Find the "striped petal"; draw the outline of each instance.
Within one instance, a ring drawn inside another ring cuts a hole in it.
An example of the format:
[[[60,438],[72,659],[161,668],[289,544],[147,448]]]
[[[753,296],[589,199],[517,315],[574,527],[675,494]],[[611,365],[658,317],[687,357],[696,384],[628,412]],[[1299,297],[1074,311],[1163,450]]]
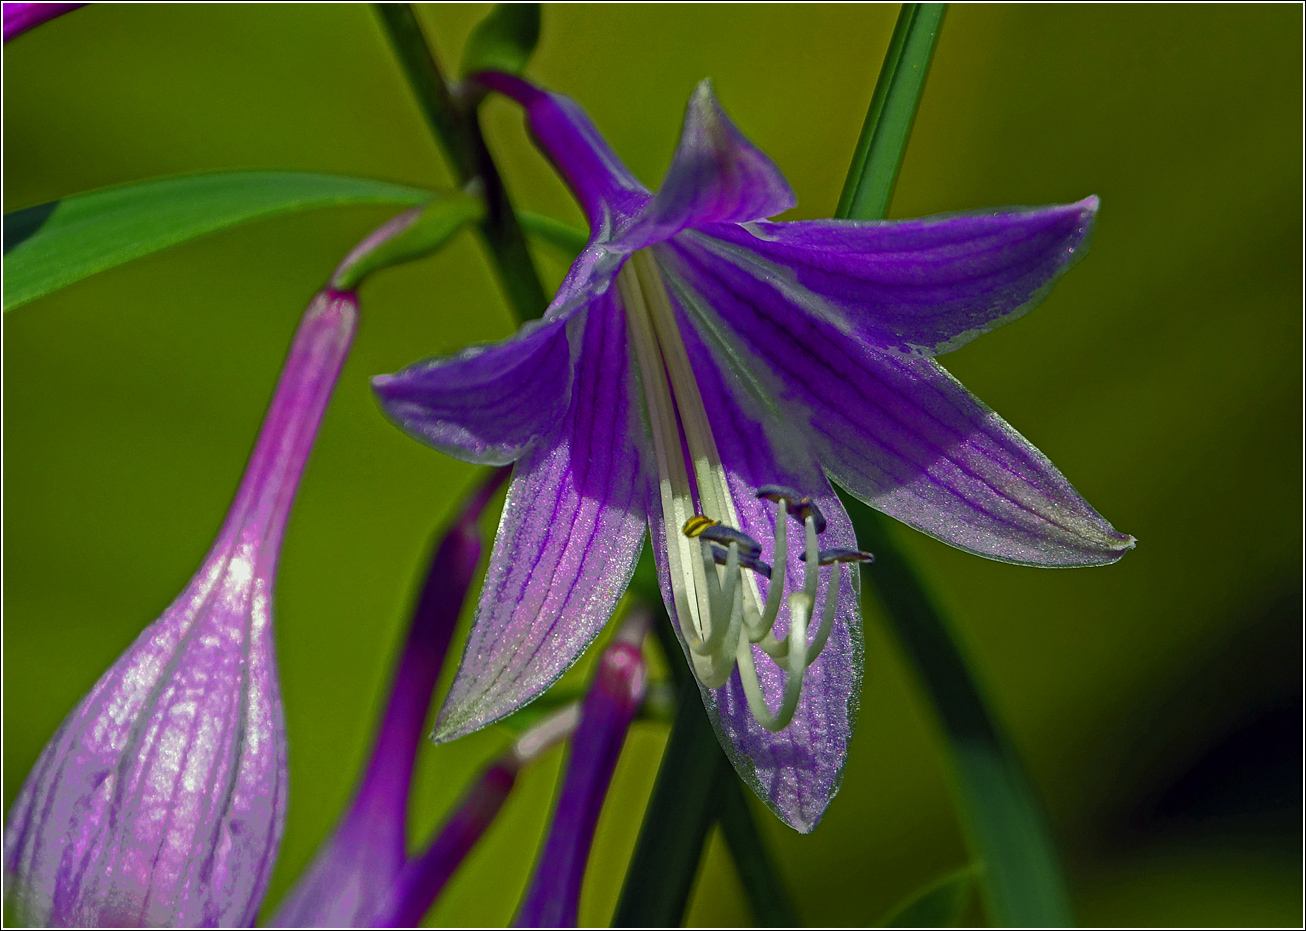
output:
[[[749,142],[724,113],[714,95],[709,80],[700,83],[689,101],[679,145],[671,166],[646,213],[621,240],[631,250],[667,239],[680,230],[708,223],[740,223],[773,216],[796,206],[796,196],[773,161]]]
[[[757,269],[757,273],[787,280],[811,302],[822,301],[839,313],[859,337],[876,347],[932,355],[948,352],[1032,310],[1047,294],[1059,278],[1086,254],[1098,203],[1095,197],[1074,204],[1037,208],[1013,208],[901,221],[853,221],[823,220],[782,223],[761,222],[740,226],[716,226],[703,231],[727,244],[734,260]]]
[[[879,349],[844,327],[790,280],[765,279],[754,267],[704,247],[698,234],[685,234],[672,247],[683,286],[695,292],[724,322],[723,339],[754,362],[752,369],[783,402],[795,421],[805,421],[823,469],[854,495],[895,518],[958,548],[1007,562],[1047,566],[1086,566],[1114,562],[1133,546],[1133,538],[1119,533],[1090,507],[1046,457],[929,358]]]
[[[641,428],[633,402],[634,387],[628,361],[624,318],[611,295],[595,301],[585,315],[580,358],[570,408],[555,438],[540,445],[516,466],[475,618],[455,680],[437,722],[435,740],[447,741],[498,720],[540,695],[570,667],[603,627],[625,590],[644,536],[646,484],[637,445]]]
[[[372,381],[374,391],[386,415],[410,436],[465,462],[501,466],[520,459],[544,437],[554,433],[570,402],[573,364],[569,336],[573,317],[562,316],[542,322],[528,322],[516,335],[497,344],[472,346],[452,356],[428,359],[409,366],[397,374],[376,376]]]

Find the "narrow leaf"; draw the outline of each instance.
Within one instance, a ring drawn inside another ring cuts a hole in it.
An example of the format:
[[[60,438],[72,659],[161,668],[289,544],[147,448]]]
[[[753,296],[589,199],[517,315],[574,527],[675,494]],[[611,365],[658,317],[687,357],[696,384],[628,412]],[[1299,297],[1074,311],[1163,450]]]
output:
[[[975,869],[968,867],[944,876],[914,893],[889,913],[882,925],[886,927],[955,927],[960,921],[975,882]]]
[[[584,249],[588,242],[588,235],[583,231],[553,218],[528,211],[517,211],[522,228],[529,234],[557,249],[570,260],[574,260]]]
[[[541,21],[540,5],[536,3],[501,3],[495,5],[487,16],[476,25],[464,48],[461,71],[463,77],[482,71],[495,70],[518,75],[523,71],[539,40]]]
[[[943,3],[909,3],[903,5],[882,66],[837,210],[836,216],[860,219],[877,219],[886,216],[906,148],[947,6]]]
[[[863,577],[882,601],[888,621],[936,710],[953,764],[962,818],[974,858],[981,868],[981,886],[991,922],[999,926],[1067,926],[1072,919],[1060,865],[1041,804],[1016,755],[989,709],[975,677],[921,579],[884,529],[880,515],[848,495],[842,495],[860,544],[877,554],[874,567],[863,566]],[[882,219],[886,215],[947,5],[904,3],[872,99],[836,216],[857,219]]]
[[[863,578],[881,599],[887,620],[934,707],[954,769],[962,819],[974,859],[982,866],[980,884],[991,921],[998,927],[1063,927],[1071,924],[1071,914],[1056,851],[1037,796],[1014,751],[987,706],[977,680],[921,580],[884,530],[882,517],[849,495],[842,495],[860,545],[876,553],[874,566],[863,566]]]
[[[206,234],[278,213],[321,207],[367,204],[416,205],[432,196],[429,191],[371,179],[297,172],[234,172],[201,174],[140,182],[84,193],[5,216],[4,310],[27,303],[90,275]]]

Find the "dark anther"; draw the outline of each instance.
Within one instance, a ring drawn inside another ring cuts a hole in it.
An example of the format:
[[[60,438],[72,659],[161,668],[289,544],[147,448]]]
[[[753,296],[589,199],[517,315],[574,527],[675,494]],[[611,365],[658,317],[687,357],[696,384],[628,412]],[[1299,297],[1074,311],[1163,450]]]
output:
[[[810,496],[803,495],[791,488],[779,485],[763,485],[757,491],[757,498],[784,504],[789,514],[799,522],[804,524],[809,514],[813,519],[816,532],[821,534],[826,528],[826,521],[819,508]]]
[[[741,557],[755,558],[761,554],[761,547],[759,543],[737,529],[721,524],[715,524],[701,530],[698,534],[702,539],[709,540],[727,547],[734,542],[739,546]]]
[[[853,549],[836,547],[819,551],[818,558],[819,565],[829,565],[837,562],[842,563],[851,563],[862,562],[871,563],[875,560],[873,554]],[[800,553],[800,559],[806,561],[806,553]]]
[[[769,580],[772,573],[772,567],[767,563],[756,557],[746,556],[742,551],[739,555],[739,566],[749,569],[763,576]],[[710,548],[713,557],[716,563],[723,566],[727,564],[728,552],[725,548],[712,544]]]

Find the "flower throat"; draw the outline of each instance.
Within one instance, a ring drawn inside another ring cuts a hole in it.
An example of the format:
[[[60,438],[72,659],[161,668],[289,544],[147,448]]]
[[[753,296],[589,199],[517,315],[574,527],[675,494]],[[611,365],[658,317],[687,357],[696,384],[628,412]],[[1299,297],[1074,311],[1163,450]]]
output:
[[[841,564],[871,558],[853,549],[819,549],[818,537],[825,529],[825,518],[809,497],[780,486],[762,486],[756,494],[778,504],[771,565],[762,560],[762,546],[737,528],[741,525],[702,398],[655,256],[647,249],[634,252],[620,271],[617,282],[643,386],[658,469],[660,502],[666,531],[667,565],[679,627],[688,646],[694,674],[705,688],[721,688],[737,664],[750,712],[767,730],[778,731],[789,725],[797,706],[806,670],[824,648],[833,625],[841,581]],[[784,598],[788,548],[786,513],[804,526],[803,586]],[[779,709],[772,712],[763,696],[751,646],[758,645],[786,675]],[[822,565],[831,565],[817,629],[810,645],[806,634],[816,606]],[[782,641],[772,631],[784,599],[790,607],[789,631]],[[771,581],[763,600],[757,582],[759,574]],[[686,460],[693,464],[692,482]]]

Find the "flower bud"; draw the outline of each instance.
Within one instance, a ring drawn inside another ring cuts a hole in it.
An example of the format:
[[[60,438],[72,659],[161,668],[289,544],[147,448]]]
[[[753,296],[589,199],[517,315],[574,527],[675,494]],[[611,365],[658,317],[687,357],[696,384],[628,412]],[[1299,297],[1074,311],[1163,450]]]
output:
[[[301,321],[255,448],[218,539],[187,588],[102,677],[61,726],[34,766],[8,819],[5,836],[6,890],[21,921],[38,925],[251,925],[266,887],[283,829],[287,782],[285,733],[272,636],[273,581],[283,530],[304,465],[356,327],[357,305],[351,292],[324,291],[314,299]]]

